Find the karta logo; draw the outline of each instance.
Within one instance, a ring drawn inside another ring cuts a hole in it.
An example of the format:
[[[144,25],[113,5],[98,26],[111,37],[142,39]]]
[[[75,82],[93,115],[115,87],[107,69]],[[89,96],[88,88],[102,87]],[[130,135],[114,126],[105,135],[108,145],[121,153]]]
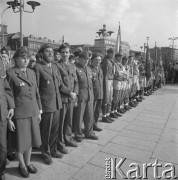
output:
[[[118,175],[123,179],[148,179],[148,168],[150,169],[153,174],[153,177],[156,179],[162,179],[160,178],[167,179],[177,179],[177,176],[175,175],[176,171],[175,170],[175,166],[171,163],[165,163],[165,165],[164,166],[158,162],[158,159],[156,159],[154,163],[143,163],[142,165],[135,163],[131,163],[129,166],[127,171],[125,173],[121,168],[121,167],[124,163],[126,159],[127,158],[120,158],[120,160],[117,164],[117,158],[107,158],[109,159],[105,159],[106,174],[105,177],[107,179],[117,179],[117,175]],[[161,172],[159,172],[159,167],[164,167],[165,169]]]

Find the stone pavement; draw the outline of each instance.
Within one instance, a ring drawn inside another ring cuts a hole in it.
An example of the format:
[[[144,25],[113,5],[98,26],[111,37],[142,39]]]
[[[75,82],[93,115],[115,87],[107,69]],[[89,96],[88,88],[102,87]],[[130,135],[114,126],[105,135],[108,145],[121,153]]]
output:
[[[105,158],[117,158],[117,162],[119,162],[120,158],[126,158],[126,160],[121,167],[122,170],[125,174],[136,166],[130,167],[128,166],[132,163],[137,163],[141,170],[139,174],[143,175],[143,163],[154,163],[156,159],[164,166],[158,169],[158,175],[162,175],[163,170],[170,169],[170,165],[165,169],[164,164],[170,162],[175,166],[175,175],[178,175],[178,96],[178,86],[174,85],[167,85],[162,87],[162,89],[157,90],[153,95],[146,97],[144,101],[140,103],[137,107],[132,109],[114,122],[110,124],[99,122],[99,126],[103,128],[103,132],[95,133],[99,136],[99,140],[85,140],[81,143],[80,143],[78,148],[69,148],[70,152],[61,159],[53,159],[54,161],[53,165],[48,166],[43,163],[40,158],[39,152],[33,153],[32,160],[38,169],[38,174],[34,175],[30,175],[30,180],[86,180],[104,180],[106,172],[105,165]],[[22,179],[17,170],[18,163],[14,161],[7,166],[6,180],[17,180]],[[150,180],[154,179],[153,172],[153,168],[148,168],[148,179]],[[122,179],[118,172],[115,177],[118,179]],[[135,176],[135,173],[131,174]],[[170,176],[170,173],[166,174]]]

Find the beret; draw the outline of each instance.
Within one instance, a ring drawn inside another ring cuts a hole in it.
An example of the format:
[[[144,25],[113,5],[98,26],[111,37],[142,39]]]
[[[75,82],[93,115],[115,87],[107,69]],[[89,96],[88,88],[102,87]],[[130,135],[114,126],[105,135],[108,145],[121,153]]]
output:
[[[42,52],[47,48],[52,48],[53,49],[52,45],[50,43],[46,43],[44,44],[43,44],[39,50],[40,53],[44,53]]]
[[[88,53],[86,52],[83,52],[79,53],[79,58],[81,58],[88,59],[89,57]]]
[[[107,53],[114,53],[114,49],[113,48],[109,48],[107,51]]]
[[[13,56],[13,59],[15,59],[19,57],[24,57],[28,58],[29,56],[30,55],[28,50],[27,47],[21,47],[19,48],[15,51],[15,52]]]

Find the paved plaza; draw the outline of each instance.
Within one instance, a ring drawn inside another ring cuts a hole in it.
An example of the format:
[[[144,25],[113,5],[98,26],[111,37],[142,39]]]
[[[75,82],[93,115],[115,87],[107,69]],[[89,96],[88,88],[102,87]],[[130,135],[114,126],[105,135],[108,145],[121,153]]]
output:
[[[132,163],[137,163],[141,170],[141,174],[142,176],[143,163],[154,163],[157,158],[158,162],[164,166],[159,169],[158,173],[161,177],[161,173],[166,169],[164,165],[169,162],[175,166],[176,175],[178,175],[178,96],[178,85],[165,85],[160,89],[153,93],[153,95],[146,97],[144,101],[140,103],[137,107],[132,109],[114,122],[110,124],[99,122],[99,126],[104,130],[96,134],[99,136],[99,140],[85,140],[81,143],[79,143],[79,148],[70,148],[69,146],[70,153],[66,155],[61,159],[53,159],[54,163],[49,166],[44,164],[41,159],[39,152],[34,152],[32,156],[32,160],[38,169],[38,174],[34,175],[30,174],[30,180],[86,180],[104,180],[106,175],[105,162],[105,158],[117,158],[117,162],[122,158],[126,158],[126,160],[121,167],[122,171],[126,173],[130,169],[129,165]],[[17,168],[18,164],[17,161],[12,161],[7,167],[6,180],[17,180],[22,179],[18,172]],[[148,168],[148,179],[150,180],[154,179],[153,172],[153,168]],[[117,179],[122,179],[118,172],[116,173]]]

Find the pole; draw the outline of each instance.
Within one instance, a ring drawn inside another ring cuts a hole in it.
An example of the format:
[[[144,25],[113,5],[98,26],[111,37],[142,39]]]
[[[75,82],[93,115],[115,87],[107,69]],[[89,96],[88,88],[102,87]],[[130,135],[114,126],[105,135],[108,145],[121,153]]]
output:
[[[20,47],[23,47],[23,40],[22,27],[22,11],[23,13],[22,9],[23,7],[22,0],[20,0]]]
[[[173,56],[174,52],[173,54],[174,48],[174,40],[173,38],[172,45],[172,63],[174,59]]]

